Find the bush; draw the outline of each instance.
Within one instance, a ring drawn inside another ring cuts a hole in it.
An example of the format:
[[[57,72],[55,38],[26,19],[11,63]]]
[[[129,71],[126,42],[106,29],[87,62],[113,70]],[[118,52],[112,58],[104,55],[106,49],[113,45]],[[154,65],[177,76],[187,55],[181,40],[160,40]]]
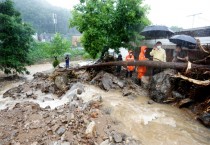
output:
[[[53,62],[53,66],[54,68],[58,66],[60,62],[59,61],[56,56],[55,59]]]

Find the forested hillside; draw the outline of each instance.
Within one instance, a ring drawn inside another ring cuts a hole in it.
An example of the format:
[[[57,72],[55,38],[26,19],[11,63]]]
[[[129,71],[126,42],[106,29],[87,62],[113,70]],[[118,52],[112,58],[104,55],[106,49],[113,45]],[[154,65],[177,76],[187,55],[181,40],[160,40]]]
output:
[[[57,16],[57,29],[56,27],[57,32],[64,34],[68,33],[69,29],[68,25],[68,21],[70,16],[70,12],[69,10],[54,6],[49,3],[45,0],[13,0],[15,4],[15,8],[19,11],[20,11],[24,22],[27,22],[31,24],[37,33],[44,33],[42,32],[50,33],[54,33],[55,31],[53,20],[53,14],[54,12]]]

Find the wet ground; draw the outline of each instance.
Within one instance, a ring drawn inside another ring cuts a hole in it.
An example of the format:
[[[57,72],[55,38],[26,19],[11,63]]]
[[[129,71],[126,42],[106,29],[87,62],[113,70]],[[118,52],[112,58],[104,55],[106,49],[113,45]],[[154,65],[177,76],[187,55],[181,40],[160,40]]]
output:
[[[161,144],[164,145],[189,145],[187,144],[196,145],[208,145],[210,142],[210,130],[199,123],[189,111],[184,109],[179,109],[170,105],[157,104],[157,103],[148,104],[149,99],[147,96],[146,90],[144,90],[138,94],[136,98],[123,97],[122,90],[118,89],[113,89],[109,91],[105,91],[96,86],[88,84],[84,84],[85,88],[85,92],[79,96],[86,102],[87,102],[97,95],[99,95],[103,98],[102,109],[109,110],[110,116],[115,122],[115,123],[119,124],[118,131],[123,132],[130,136],[131,136],[140,141],[142,144],[147,145]],[[0,95],[0,109],[4,109],[8,107],[14,107],[16,103],[21,103],[27,101],[37,103],[43,108],[50,106],[52,110],[57,107],[69,103],[68,94],[71,92],[67,91],[61,98],[51,94],[44,94],[40,92],[37,92],[38,99],[27,98],[29,99],[18,99],[14,100],[10,98],[3,98],[2,95],[5,91],[26,81],[32,79],[32,75],[36,72],[47,71],[53,70],[51,64],[42,64],[40,65],[35,65],[28,68],[31,74],[25,78],[17,79],[5,80],[5,83],[0,83],[2,85]]]

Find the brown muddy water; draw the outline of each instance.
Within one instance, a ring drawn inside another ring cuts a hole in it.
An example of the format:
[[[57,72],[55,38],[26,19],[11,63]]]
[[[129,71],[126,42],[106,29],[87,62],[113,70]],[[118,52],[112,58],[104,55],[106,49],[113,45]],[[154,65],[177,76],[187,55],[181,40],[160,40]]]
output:
[[[103,99],[103,106],[110,109],[112,118],[120,122],[121,126],[122,126],[120,131],[125,133],[141,141],[143,145],[210,145],[210,129],[205,127],[195,120],[193,115],[188,111],[183,109],[179,109],[170,105],[160,104],[155,103],[151,105],[147,103],[149,99],[147,96],[142,96],[141,94],[136,98],[132,100],[122,96],[122,92],[119,90],[112,90],[108,92],[104,91],[97,87],[92,85],[85,84],[85,93],[79,95],[86,101],[90,100],[96,95],[101,95]],[[60,98],[58,98],[54,95],[50,94],[44,94],[40,92],[37,92],[39,97],[35,100],[29,99],[20,99],[14,100],[10,98],[3,98],[2,96],[5,91],[22,83],[24,83],[21,81],[3,87],[5,88],[0,92],[0,109],[4,109],[7,107],[11,108],[18,102],[30,101],[32,102],[39,103],[41,107],[45,107],[49,105],[53,109],[56,107],[66,104],[69,102],[68,94],[72,92],[68,92]],[[28,80],[30,80],[35,72],[47,71],[52,69],[51,63],[44,65],[36,65],[30,67],[32,74],[28,76]]]

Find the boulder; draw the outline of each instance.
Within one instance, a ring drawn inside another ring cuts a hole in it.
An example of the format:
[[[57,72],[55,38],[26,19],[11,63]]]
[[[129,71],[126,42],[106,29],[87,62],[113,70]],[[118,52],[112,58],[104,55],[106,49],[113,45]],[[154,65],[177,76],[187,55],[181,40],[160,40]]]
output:
[[[83,84],[79,82],[78,82],[74,84],[73,84],[70,89],[70,92],[77,91],[79,88],[83,93],[85,90]]]
[[[175,74],[176,72],[175,70],[169,69],[167,70],[166,70],[153,76],[150,84],[149,93],[149,97],[153,100],[159,103],[163,103],[165,99],[166,101],[167,99],[167,98],[171,96],[172,86],[173,86],[170,80],[170,76]]]
[[[108,73],[105,73],[102,79],[102,84],[104,89],[108,91],[113,87],[113,83],[112,78]]]
[[[66,75],[61,75],[63,76],[56,76],[55,79],[55,84],[57,87],[58,88],[61,90],[65,90],[68,80],[68,79]]]

